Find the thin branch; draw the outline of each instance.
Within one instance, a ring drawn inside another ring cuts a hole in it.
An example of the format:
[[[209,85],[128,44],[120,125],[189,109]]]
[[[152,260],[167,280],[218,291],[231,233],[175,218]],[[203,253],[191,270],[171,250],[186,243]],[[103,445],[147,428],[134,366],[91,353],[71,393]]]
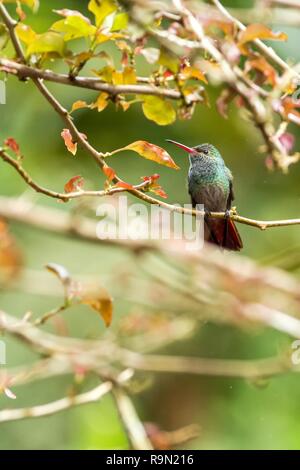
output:
[[[89,77],[70,77],[69,75],[56,73],[50,70],[43,70],[34,68],[30,66],[6,59],[0,59],[0,70],[1,66],[5,72],[18,76],[21,79],[27,78],[36,79],[41,79],[60,84],[103,92],[105,92],[112,96],[123,94],[148,95],[157,96],[178,100],[181,99],[181,93],[175,89],[161,88],[151,85],[112,85],[101,81],[97,78]]]
[[[112,394],[115,400],[116,405],[119,413],[120,418],[123,424],[129,441],[131,445],[134,450],[153,450],[151,443],[147,436],[144,426],[140,420],[131,400],[122,388],[118,386],[114,386],[112,389]]]
[[[30,407],[17,409],[11,409],[0,411],[0,423],[31,418],[35,418],[47,416],[81,405],[97,402],[103,398],[108,393],[112,390],[112,382],[105,382],[89,391],[78,395],[63,398],[59,400],[48,403],[44,405]]]
[[[11,157],[9,154],[0,148],[0,158],[15,168],[17,172],[21,175],[22,179],[33,189],[37,192],[45,195],[52,198],[58,199],[62,201],[67,202],[72,199],[75,199],[85,197],[101,197],[108,196],[124,192],[128,190],[127,188],[119,187],[115,187],[109,188],[105,190],[95,191],[81,190],[74,192],[66,193],[62,193],[50,190],[41,186],[33,180],[29,174],[23,167],[20,161]],[[148,182],[144,182],[137,185],[133,186],[134,189],[139,190],[145,189],[149,184]]]

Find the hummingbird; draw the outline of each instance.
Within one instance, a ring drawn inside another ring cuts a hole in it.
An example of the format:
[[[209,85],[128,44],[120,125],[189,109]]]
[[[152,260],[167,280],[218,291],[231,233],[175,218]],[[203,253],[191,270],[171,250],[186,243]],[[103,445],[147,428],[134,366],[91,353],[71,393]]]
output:
[[[231,203],[234,199],[233,184],[233,177],[231,171],[227,168],[223,159],[219,151],[213,145],[206,143],[192,147],[167,139],[168,142],[174,144],[188,153],[190,164],[188,175],[188,190],[190,195],[193,209],[198,204],[204,205],[205,214],[204,219],[205,224],[204,231],[205,240],[227,250],[238,251],[243,248],[242,240],[234,223],[230,218]],[[224,219],[218,219],[209,217],[211,212],[225,212]]]

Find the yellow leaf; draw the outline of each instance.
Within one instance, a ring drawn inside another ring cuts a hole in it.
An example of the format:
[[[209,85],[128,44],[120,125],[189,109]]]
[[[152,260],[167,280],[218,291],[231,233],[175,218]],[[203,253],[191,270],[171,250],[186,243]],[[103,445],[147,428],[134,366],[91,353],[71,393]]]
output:
[[[131,150],[137,153],[141,156],[147,159],[151,160],[168,167],[175,169],[179,169],[179,168],[168,153],[168,152],[160,147],[150,143],[146,141],[140,140],[133,143],[125,147],[121,150]]]
[[[196,79],[202,81],[207,84],[208,83],[206,78],[204,74],[198,68],[187,66],[182,70],[182,74],[184,75],[186,79]]]
[[[95,71],[95,74],[103,81],[110,83],[112,83],[112,79],[114,71],[115,71],[113,67],[109,66],[106,66],[104,67],[98,71]]]
[[[25,5],[32,9],[34,11],[36,11],[39,7],[39,0],[19,0],[20,3]],[[16,3],[16,0],[2,0],[3,3]],[[1,4],[1,0],[0,2]]]
[[[37,35],[33,41],[29,45],[27,49],[27,57],[33,54],[37,54],[54,52],[63,57],[65,50],[65,45],[63,37],[59,33],[52,31],[50,31],[45,33]]]
[[[136,72],[134,68],[132,67],[125,67],[123,73],[123,84],[136,84],[137,82]]]
[[[74,102],[71,109],[71,113],[79,109],[81,109],[89,107],[89,106],[86,102],[86,101],[79,100],[75,102]]]
[[[91,106],[92,109],[97,108],[98,112],[100,112],[104,110],[108,105],[108,102],[109,94],[102,92],[98,97],[96,101]]]
[[[123,84],[123,73],[119,71],[114,71],[112,75],[112,81],[114,85],[119,85]]]
[[[112,26],[111,31],[116,31],[123,30],[127,28],[129,18],[127,13],[121,13],[117,15],[116,16]]]
[[[31,44],[35,39],[36,39],[37,35],[33,29],[29,26],[22,23],[18,23],[15,29],[16,32],[19,39],[27,45]]]
[[[176,112],[173,107],[171,103],[163,98],[154,96],[147,96],[143,95],[143,103],[142,107],[145,115],[148,119],[153,121],[160,125],[167,125],[173,123],[176,119]]]
[[[97,28],[89,23],[88,20],[80,16],[75,15],[73,16],[69,16],[64,19],[58,21],[53,24],[51,28],[52,30],[64,33],[64,40],[67,41],[83,37],[87,37],[92,36],[96,34]]]
[[[91,11],[95,16],[96,21],[96,25],[97,27],[101,26],[107,16],[117,10],[117,6],[115,2],[112,0],[90,0],[88,7],[89,11]]]

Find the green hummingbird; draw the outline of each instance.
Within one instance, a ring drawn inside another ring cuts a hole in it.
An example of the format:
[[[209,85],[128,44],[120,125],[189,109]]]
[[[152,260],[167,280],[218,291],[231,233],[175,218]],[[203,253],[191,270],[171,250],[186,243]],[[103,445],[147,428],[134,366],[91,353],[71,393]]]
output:
[[[205,211],[205,227],[204,234],[205,240],[226,249],[236,251],[241,250],[243,246],[242,241],[234,222],[230,219],[229,214],[234,197],[233,186],[233,177],[231,171],[227,168],[223,159],[220,153],[213,145],[206,143],[193,147],[189,147],[180,143],[167,139],[167,141],[176,145],[187,152],[189,155],[190,165],[188,175],[188,190],[191,197],[192,206],[195,208],[197,204],[203,204]],[[218,219],[209,217],[211,212],[225,212],[225,219]]]

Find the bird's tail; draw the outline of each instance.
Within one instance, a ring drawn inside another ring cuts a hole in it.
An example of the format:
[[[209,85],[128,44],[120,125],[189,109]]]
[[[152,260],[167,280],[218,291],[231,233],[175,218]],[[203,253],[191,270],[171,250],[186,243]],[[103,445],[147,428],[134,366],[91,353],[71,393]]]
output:
[[[205,240],[226,249],[234,251],[238,251],[243,248],[243,244],[241,238],[237,229],[234,223],[231,219],[216,219],[210,218],[205,221]]]

